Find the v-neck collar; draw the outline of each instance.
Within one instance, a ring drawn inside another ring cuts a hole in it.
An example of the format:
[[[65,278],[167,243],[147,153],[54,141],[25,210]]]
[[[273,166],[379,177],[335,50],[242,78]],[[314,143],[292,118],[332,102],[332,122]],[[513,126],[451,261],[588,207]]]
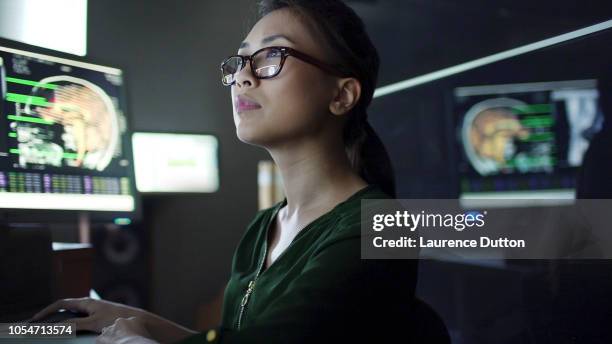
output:
[[[331,210],[323,214],[309,223],[297,233],[285,250],[265,269],[266,271],[277,261],[284,256],[286,252],[290,249],[295,241],[305,232],[311,227],[329,216],[347,203],[367,192],[375,187],[375,184],[369,184],[351,195],[350,197],[334,206]],[[263,268],[266,260],[268,248],[269,233],[272,222],[275,221],[279,211],[283,207],[287,204],[287,198],[285,197],[282,201],[278,203],[269,219],[268,220],[265,228],[263,257],[262,257],[257,271],[257,275],[263,272]]]

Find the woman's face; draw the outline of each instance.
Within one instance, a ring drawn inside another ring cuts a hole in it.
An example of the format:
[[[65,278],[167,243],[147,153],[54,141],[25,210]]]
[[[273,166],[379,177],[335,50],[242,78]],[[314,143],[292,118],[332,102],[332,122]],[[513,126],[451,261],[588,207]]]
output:
[[[241,141],[262,146],[269,147],[293,140],[297,142],[302,139],[307,139],[321,133],[321,129],[336,117],[330,114],[329,106],[334,96],[334,77],[314,66],[288,55],[280,73],[273,78],[260,80],[254,77],[248,63],[236,76],[236,82],[231,88],[233,115],[238,137]],[[317,41],[296,14],[288,9],[280,9],[270,13],[258,21],[248,34],[237,54],[250,55],[259,49],[270,46],[283,46],[290,47],[323,61],[329,62],[321,43]],[[239,111],[237,96],[259,103],[261,108]]]

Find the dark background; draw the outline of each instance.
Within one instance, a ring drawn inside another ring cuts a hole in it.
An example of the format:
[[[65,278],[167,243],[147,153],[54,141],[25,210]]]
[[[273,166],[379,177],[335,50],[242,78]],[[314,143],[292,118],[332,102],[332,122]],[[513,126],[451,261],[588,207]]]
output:
[[[214,194],[143,196],[144,221],[134,226],[148,257],[139,269],[150,269],[143,305],[150,310],[187,326],[193,326],[198,305],[213,301],[227,281],[234,248],[257,209],[257,161],[270,158],[265,150],[244,144],[236,138],[228,89],[221,86],[218,67],[221,60],[234,52],[254,22],[254,1],[239,0],[219,1],[186,0],[174,2],[154,0],[144,2],[112,0],[88,0],[88,60],[121,68],[125,71],[128,88],[128,115],[133,131],[213,132],[220,139],[220,190]],[[601,22],[612,18],[612,7],[609,1],[407,0],[347,1],[363,19],[381,57],[379,86],[385,85]],[[449,128],[448,93],[453,87],[478,84],[596,78],[604,61],[610,61],[609,32],[607,38],[577,44],[580,48],[554,48],[374,100],[369,112],[371,122],[387,146],[395,166],[398,184],[398,198],[433,198],[456,197],[458,188],[453,163],[452,132]],[[437,295],[438,304],[461,302],[447,297],[450,292],[427,276],[445,274],[451,282],[458,270],[445,266],[425,267],[422,271],[429,271],[420,287],[424,296]],[[485,272],[466,265],[466,269],[496,282],[498,287],[511,285],[521,292],[512,273],[490,270]],[[457,308],[437,309],[446,316],[454,312],[456,317],[446,318],[454,328],[474,324],[456,315],[463,305],[454,304]],[[457,295],[466,290],[476,294],[482,286],[463,281],[456,284]],[[57,226],[55,235],[60,237],[73,230],[68,226]],[[525,321],[509,312],[509,321]]]

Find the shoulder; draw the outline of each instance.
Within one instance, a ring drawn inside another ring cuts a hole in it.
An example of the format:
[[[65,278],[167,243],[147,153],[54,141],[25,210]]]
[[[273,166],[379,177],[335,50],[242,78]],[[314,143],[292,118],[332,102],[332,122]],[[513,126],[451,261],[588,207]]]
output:
[[[245,236],[252,232],[257,232],[261,230],[273,215],[276,210],[280,207],[282,202],[279,202],[271,207],[257,211],[254,217],[248,225],[246,230],[244,234]]]
[[[259,237],[264,237],[266,225],[274,213],[280,206],[281,202],[280,202],[271,207],[257,211],[254,217],[247,226],[245,231],[242,236],[238,244],[237,251],[245,250],[245,249],[253,247]]]
[[[279,205],[278,203],[273,206],[272,207],[257,211],[254,217],[248,225],[247,227],[247,231],[252,227],[256,227],[263,222],[272,215],[275,210]]]
[[[329,239],[334,241],[352,238],[359,239],[361,232],[361,226],[364,221],[362,209],[368,206],[377,200],[383,200],[392,198],[388,194],[384,193],[377,185],[372,184],[360,191],[334,209],[334,213],[335,223],[333,233]]]

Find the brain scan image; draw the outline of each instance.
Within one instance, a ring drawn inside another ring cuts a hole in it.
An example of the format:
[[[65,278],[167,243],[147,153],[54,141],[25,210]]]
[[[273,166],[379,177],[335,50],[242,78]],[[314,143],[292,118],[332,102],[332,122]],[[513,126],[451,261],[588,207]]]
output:
[[[465,153],[472,167],[481,175],[488,175],[497,174],[503,171],[533,169],[534,161],[543,162],[550,154],[550,142],[545,142],[534,145],[525,151],[524,147],[519,147],[519,143],[530,138],[532,131],[524,126],[515,112],[515,109],[527,105],[520,100],[509,98],[493,98],[477,103],[468,110],[464,119],[461,134]],[[543,168],[551,164],[545,163],[539,166]]]
[[[34,125],[30,123],[20,123],[17,129],[20,155],[20,164],[43,164],[57,166],[65,165],[93,170],[103,171],[109,164],[117,147],[119,139],[118,122],[116,108],[111,99],[102,89],[89,81],[69,76],[52,76],[39,81],[41,85],[54,85],[54,88],[34,87],[32,91],[31,101],[25,105],[24,111],[26,115],[38,117],[43,121]]]

